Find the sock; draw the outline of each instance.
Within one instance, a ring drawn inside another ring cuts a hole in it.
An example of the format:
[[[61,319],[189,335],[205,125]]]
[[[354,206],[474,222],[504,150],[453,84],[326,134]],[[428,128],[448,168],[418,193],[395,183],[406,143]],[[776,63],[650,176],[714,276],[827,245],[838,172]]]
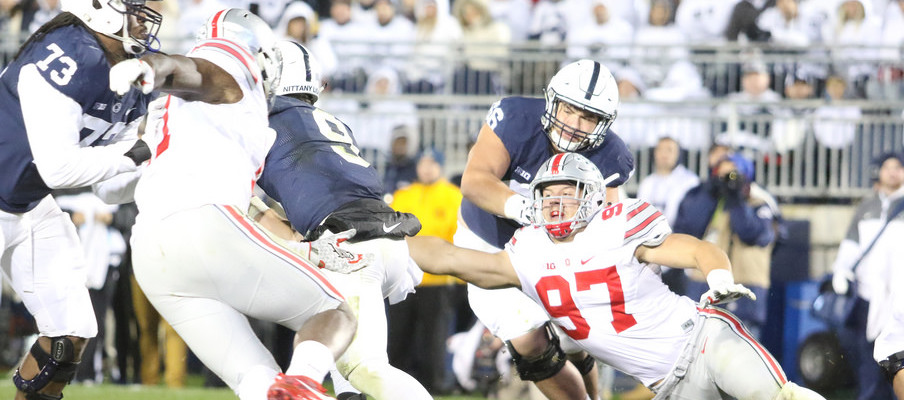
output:
[[[330,370],[330,377],[333,383],[334,390],[336,394],[343,393],[361,393],[352,384],[341,375],[337,369],[334,368]]]
[[[293,355],[288,368],[285,373],[287,375],[302,375],[313,379],[321,383],[335,362],[331,351],[324,344],[311,340],[307,340],[297,345],[294,350]]]
[[[258,365],[249,369],[241,378],[235,391],[240,400],[251,399],[260,399],[262,395],[266,394],[268,389],[274,382],[278,371],[262,365]]]

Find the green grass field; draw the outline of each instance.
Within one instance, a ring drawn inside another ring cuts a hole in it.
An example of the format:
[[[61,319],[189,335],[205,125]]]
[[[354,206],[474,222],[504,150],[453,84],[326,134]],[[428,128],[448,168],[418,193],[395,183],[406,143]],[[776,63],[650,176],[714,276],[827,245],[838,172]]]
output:
[[[231,390],[224,388],[205,388],[201,387],[202,378],[197,375],[189,375],[188,387],[181,389],[171,389],[161,386],[119,385],[108,384],[92,386],[74,385],[67,387],[64,393],[67,400],[234,400],[238,399]],[[13,399],[15,389],[9,374],[4,372],[0,376],[0,400]],[[829,400],[854,400],[854,394],[849,390],[834,393],[822,394]],[[462,396],[439,396],[435,400],[482,400],[484,397]],[[617,393],[613,400],[618,400]]]
[[[154,387],[137,385],[119,385],[107,384],[94,386],[74,385],[67,387],[64,393],[66,400],[236,400],[237,398],[231,390],[224,388],[220,389],[204,388],[199,386],[192,386],[182,389],[171,389],[161,386]],[[0,383],[0,399],[6,400],[14,398],[15,388],[11,380],[4,374]],[[446,397],[437,397],[438,400],[478,400],[483,398],[477,397],[450,396]],[[194,384],[197,379],[191,379],[189,385]]]

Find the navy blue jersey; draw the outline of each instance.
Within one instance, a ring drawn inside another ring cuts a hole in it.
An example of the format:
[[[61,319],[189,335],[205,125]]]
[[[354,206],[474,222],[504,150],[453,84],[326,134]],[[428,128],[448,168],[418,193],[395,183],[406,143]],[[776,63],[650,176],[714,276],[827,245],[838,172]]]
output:
[[[270,125],[277,133],[276,139],[266,159],[264,169],[257,183],[268,195],[281,203],[286,211],[288,219],[296,230],[306,235],[313,230],[330,214],[344,204],[361,199],[376,199],[382,201],[382,183],[376,170],[360,157],[350,128],[330,114],[299,100],[290,97],[278,96],[269,116]]]
[[[80,147],[105,145],[116,141],[118,134],[125,130],[128,124],[146,114],[147,106],[151,98],[134,89],[121,98],[111,91],[108,84],[110,65],[101,46],[91,32],[82,26],[70,25],[52,30],[42,38],[30,44],[0,75],[0,174],[0,210],[16,213],[29,211],[51,191],[39,174],[32,154],[20,101],[20,89],[29,91],[29,87],[19,87],[20,72],[24,70],[36,70],[47,84],[79,105],[82,111],[81,119],[72,123],[83,127],[78,135]],[[43,116],[47,118],[61,118],[51,109],[46,109]],[[54,135],[58,132],[32,132],[32,135]]]
[[[511,160],[509,167],[501,179],[506,182],[517,192],[527,195],[527,187],[542,164],[555,153],[539,118],[545,112],[545,100],[537,98],[507,97],[494,104],[487,115],[487,123],[501,140],[508,152]],[[615,173],[620,174],[619,178],[609,183],[610,187],[618,186],[627,181],[634,167],[633,156],[621,138],[610,130],[599,147],[578,152],[597,165],[603,176],[607,177]],[[502,248],[520,226],[514,221],[488,213],[464,197],[460,206],[463,219],[468,228],[484,240],[498,248]]]

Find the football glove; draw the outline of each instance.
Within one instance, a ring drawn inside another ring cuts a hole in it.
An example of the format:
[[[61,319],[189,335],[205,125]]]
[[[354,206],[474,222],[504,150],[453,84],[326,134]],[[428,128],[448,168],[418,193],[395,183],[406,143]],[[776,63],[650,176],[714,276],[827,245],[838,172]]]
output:
[[[334,233],[328,230],[323,233],[318,239],[310,242],[302,242],[302,250],[307,249],[307,258],[317,264],[318,268],[323,268],[332,271],[347,274],[361,269],[374,262],[374,254],[361,254],[348,250],[345,242],[356,234],[355,229],[350,229],[339,233]]]
[[[744,297],[750,298],[752,300],[756,301],[756,296],[751,290],[740,284],[735,284],[731,271],[723,269],[716,269],[709,272],[706,279],[710,289],[701,296],[700,303],[714,305],[728,303],[738,300]]]
[[[149,64],[139,59],[129,59],[118,63],[110,69],[109,78],[110,90],[121,96],[126,94],[133,85],[145,94],[151,93],[155,86],[155,73]]]
[[[514,220],[522,225],[531,225],[533,222],[533,206],[531,200],[524,196],[519,194],[514,194],[507,199],[504,205],[504,215],[506,218]]]
[[[151,153],[149,148],[146,142],[140,139],[138,139],[128,151],[123,155],[129,158],[138,166],[151,158]]]
[[[832,287],[835,293],[839,295],[846,295],[850,287],[850,283],[854,277],[850,270],[844,272],[834,273],[832,277]]]

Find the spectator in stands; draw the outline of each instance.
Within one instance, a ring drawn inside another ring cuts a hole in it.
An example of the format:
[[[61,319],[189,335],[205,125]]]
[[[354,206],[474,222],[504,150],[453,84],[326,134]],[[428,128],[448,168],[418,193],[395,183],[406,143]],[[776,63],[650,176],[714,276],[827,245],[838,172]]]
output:
[[[655,86],[664,80],[670,65],[677,61],[687,59],[688,53],[686,48],[687,40],[683,32],[672,22],[673,12],[672,5],[669,0],[655,0],[651,2],[647,23],[636,29],[631,65],[639,71],[647,82]]]
[[[60,0],[35,0],[38,7],[31,20],[28,27],[28,31],[32,33],[36,31],[43,25],[61,13]]]
[[[415,7],[415,15],[414,52],[415,56],[408,65],[406,75],[409,81],[406,92],[417,93],[434,93],[439,91],[447,84],[446,77],[450,69],[448,68],[454,57],[453,46],[459,42],[462,36],[461,27],[455,19],[451,16],[449,8],[449,0],[417,0]]]
[[[856,134],[857,124],[862,114],[861,110],[858,106],[850,105],[838,105],[837,103],[845,98],[847,83],[843,77],[836,75],[831,75],[826,82],[825,98],[828,104],[816,108],[814,119],[814,134],[819,144],[834,149],[842,149],[851,144]]]
[[[650,203],[663,212],[670,225],[674,225],[678,214],[678,208],[686,192],[699,185],[700,181],[699,177],[682,164],[682,149],[677,141],[667,136],[659,139],[653,151],[654,172],[642,179],[638,188],[637,197]]]
[[[452,388],[446,386],[446,340],[449,336],[455,313],[452,305],[454,277],[425,274],[416,292],[404,301],[391,306],[388,313],[390,334],[389,351],[390,363],[407,372],[424,385],[431,394],[448,393]],[[451,242],[457,226],[457,215],[462,196],[460,190],[446,179],[443,172],[444,154],[428,147],[417,156],[417,181],[395,192],[391,205],[396,211],[413,213],[420,220],[422,228],[418,235],[437,236]]]
[[[125,250],[125,245],[121,233],[110,226],[113,220],[113,213],[117,211],[117,206],[104,203],[96,194],[87,189],[80,189],[59,191],[61,195],[53,194],[62,209],[68,212],[76,228],[83,251],[87,273],[87,283],[98,326],[98,335],[86,345],[76,377],[78,381],[89,383],[102,383],[104,376],[104,345],[107,333],[105,326],[106,317],[112,303],[113,290],[116,286],[118,275],[116,268],[120,263]]]
[[[641,102],[642,94],[646,92],[647,86],[641,75],[636,70],[627,67],[612,70],[617,83],[620,101],[618,118],[614,121],[611,129],[621,137],[630,148],[647,148],[655,145],[657,124],[650,119],[662,111],[662,106]]]
[[[187,370],[187,347],[185,343],[168,322],[164,320],[150,302],[138,284],[136,278],[131,276],[131,289],[134,313],[139,327],[138,339],[141,362],[140,371],[140,384],[154,386],[160,383],[160,370],[162,364],[163,370],[163,383],[170,388],[179,388],[185,385]],[[163,349],[158,345],[163,342]]]
[[[565,43],[569,29],[568,16],[573,13],[568,8],[569,2],[562,0],[539,0],[534,7],[531,16],[530,23],[528,29],[528,39],[537,41],[544,46],[557,46]]]
[[[211,15],[219,10],[229,7],[225,4],[227,0],[192,0],[188,1],[179,2],[180,8],[178,11],[178,28],[177,32],[181,40],[177,47],[170,44],[179,50],[172,52],[175,54],[184,54],[193,48],[196,42],[196,38],[198,27],[202,26]]]
[[[653,150],[654,172],[642,179],[638,188],[637,197],[648,202],[664,213],[670,225],[674,225],[678,215],[679,206],[686,193],[691,189],[699,185],[700,181],[699,177],[682,164],[682,150],[677,141],[670,137],[661,137]],[[672,291],[681,294],[685,292],[685,279],[684,271],[679,269],[663,268],[662,278]]]
[[[770,135],[777,151],[784,152],[796,148],[803,143],[808,129],[809,119],[815,109],[810,105],[793,104],[776,109],[776,119],[773,124],[773,128]],[[814,78],[801,68],[786,76],[784,88],[785,99],[797,101],[814,99]]]
[[[610,12],[612,0],[594,0],[589,10],[594,17],[593,23],[589,25],[571,32],[566,38],[568,58],[573,60],[585,58],[604,59],[612,59],[625,62],[629,59],[631,52],[630,44],[633,38],[633,28],[631,24]]]
[[[370,31],[375,23],[357,14],[353,14],[351,0],[331,0],[330,13],[330,18],[320,24],[319,34],[322,39],[329,41],[335,51],[337,59],[341,59],[330,80],[330,88],[334,91],[350,91],[354,92],[363,90],[366,79],[363,68],[369,63],[365,56],[370,55],[369,44]]]
[[[749,288],[761,299],[767,299],[770,282],[771,251],[776,237],[775,224],[780,215],[775,198],[754,182],[754,167],[752,162],[737,153],[730,153],[717,161],[708,179],[689,191],[681,202],[673,229],[674,233],[685,233],[716,244],[728,254],[732,265],[732,271],[735,281]],[[726,306],[743,321],[753,335],[758,338],[766,320],[767,302],[744,299]],[[690,272],[686,295],[692,298],[698,298],[708,289],[701,274]],[[724,151],[725,147],[717,146],[712,149],[713,153]]]
[[[768,41],[771,35],[769,31],[765,31],[759,28],[757,24],[757,20],[760,15],[766,8],[769,2],[766,0],[742,0],[733,7],[725,33],[726,39],[733,42],[737,42],[743,36],[743,41],[762,42]]]
[[[456,70],[453,85],[453,92],[460,94],[499,94],[502,88],[500,83],[502,67],[500,59],[505,59],[509,53],[509,45],[511,41],[511,32],[509,27],[503,23],[492,18],[488,6],[488,0],[456,0],[453,6],[453,14],[459,22],[463,32],[463,42],[464,48],[461,57],[464,61],[464,65]]]
[[[374,7],[376,14],[376,25],[368,32],[369,54],[373,63],[375,57],[382,65],[392,67],[398,72],[404,69],[406,60],[411,56],[412,48],[411,42],[414,38],[414,23],[402,16],[397,16],[398,0],[375,0]]]
[[[760,30],[770,33],[769,42],[781,46],[787,46],[804,47],[810,44],[811,39],[808,35],[806,21],[802,16],[799,7],[800,0],[776,0],[775,5],[764,10],[759,16],[756,22]]]
[[[689,42],[693,44],[718,44],[725,40],[724,32],[728,25],[730,16],[734,7],[738,0],[682,0],[676,11],[675,23],[684,33]]]
[[[384,193],[391,194],[402,188],[406,187],[416,180],[416,160],[412,157],[413,151],[417,146],[417,137],[409,126],[402,125],[394,128],[392,132],[390,154],[384,175]],[[388,203],[392,203],[392,199],[389,195],[386,200]]]
[[[710,108],[704,105],[682,104],[686,101],[708,100],[711,96],[709,90],[703,86],[703,80],[695,65],[687,61],[678,61],[669,68],[664,80],[656,87],[650,87],[644,93],[644,98],[653,101],[670,102],[667,111],[657,111],[662,113],[675,115],[664,118],[660,116],[645,123],[653,127],[647,134],[649,142],[646,146],[653,146],[664,132],[681,143],[684,148],[703,151],[711,145],[711,136],[699,133],[710,130],[709,123],[704,119],[709,117],[712,112]]]
[[[363,112],[359,112],[356,121],[358,125],[353,127],[358,147],[364,149],[375,149],[384,154],[388,154],[390,150],[390,142],[393,129],[401,124],[413,129],[417,127],[417,121],[416,108],[413,102],[396,99],[401,93],[402,88],[399,75],[394,68],[384,66],[375,69],[370,73],[365,90],[368,101],[362,106],[366,107]],[[386,0],[378,0],[379,3]]]
[[[842,71],[846,79],[853,84],[854,91],[857,97],[865,97],[865,80],[876,72],[876,65],[865,61],[875,59],[879,54],[875,46],[881,45],[881,21],[871,16],[867,7],[871,3],[859,0],[845,0],[838,3],[836,21],[831,21],[823,25],[823,39],[828,46],[846,46],[846,48],[836,48],[831,51],[834,65],[837,71]]]
[[[514,43],[520,43],[528,38],[528,31],[531,18],[531,11],[533,4],[533,0],[490,0],[488,6],[490,13],[494,20],[500,21],[508,27],[511,34],[511,41]]]
[[[764,137],[768,134],[770,119],[765,116],[775,115],[775,108],[773,103],[779,102],[782,98],[779,94],[770,89],[771,77],[765,64],[760,61],[749,61],[742,66],[741,91],[729,94],[727,98],[728,102],[718,106],[716,110],[718,115],[727,119],[730,124],[736,116],[738,124],[734,127],[728,127],[724,130],[729,131],[738,130],[748,134]]]
[[[319,62],[323,77],[328,78],[336,68],[338,60],[331,44],[317,35],[318,16],[310,6],[303,1],[293,1],[286,8],[275,29],[276,33],[286,39],[295,41],[305,46]]]
[[[885,381],[877,365],[871,358],[875,340],[881,327],[881,311],[887,312],[888,294],[885,283],[889,276],[889,268],[900,268],[899,259],[891,257],[901,246],[901,231],[889,227],[877,238],[877,234],[885,222],[886,214],[904,200],[904,155],[897,153],[888,153],[879,157],[874,163],[875,193],[860,203],[841,244],[833,268],[832,286],[836,293],[844,294],[851,290],[851,281],[856,281],[857,303],[847,324],[836,331],[845,354],[855,372],[857,385],[857,400],[884,400],[893,398],[890,387]],[[893,223],[899,226],[904,214],[898,214]],[[852,266],[862,257],[855,272],[851,272]],[[874,248],[863,254],[875,239]]]

